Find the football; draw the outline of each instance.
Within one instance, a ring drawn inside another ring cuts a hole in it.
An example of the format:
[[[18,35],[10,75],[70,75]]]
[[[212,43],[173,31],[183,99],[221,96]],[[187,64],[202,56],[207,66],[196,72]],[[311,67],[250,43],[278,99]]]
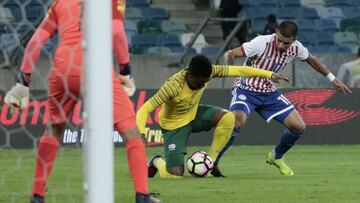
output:
[[[209,155],[206,152],[202,151],[196,151],[192,153],[187,160],[187,164],[186,164],[188,172],[193,176],[198,177],[205,177],[210,173],[213,168],[213,161]]]

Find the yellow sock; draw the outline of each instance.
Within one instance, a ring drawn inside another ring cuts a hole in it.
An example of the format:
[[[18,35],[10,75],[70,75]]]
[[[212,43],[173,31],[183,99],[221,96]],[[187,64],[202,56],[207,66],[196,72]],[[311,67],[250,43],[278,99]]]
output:
[[[161,178],[182,178],[182,176],[177,176],[169,173],[166,168],[166,163],[164,159],[160,158],[156,158],[153,163],[154,165],[158,170]]]
[[[232,112],[228,112],[221,118],[217,125],[215,129],[213,140],[210,149],[209,154],[211,158],[215,161],[221,150],[225,147],[229,140],[231,136],[231,134],[235,125],[235,118]]]

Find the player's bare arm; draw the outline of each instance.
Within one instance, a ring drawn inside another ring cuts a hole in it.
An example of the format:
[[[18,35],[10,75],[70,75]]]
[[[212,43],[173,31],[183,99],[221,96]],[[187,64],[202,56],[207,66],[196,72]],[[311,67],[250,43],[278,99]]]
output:
[[[273,73],[271,77],[271,80],[276,83],[280,83],[281,80],[282,82],[282,80],[287,82],[291,82],[291,78],[287,76],[281,74]]]
[[[316,57],[310,54],[307,60],[306,61],[313,69],[325,76],[330,80],[332,84],[335,88],[338,91],[346,94],[347,93],[352,93],[350,89],[344,84],[340,81],[336,79],[336,78],[326,66]]]
[[[234,60],[235,58],[246,57],[245,51],[244,50],[242,46],[232,49],[229,50],[224,53],[224,56],[225,64],[232,65],[234,64]]]

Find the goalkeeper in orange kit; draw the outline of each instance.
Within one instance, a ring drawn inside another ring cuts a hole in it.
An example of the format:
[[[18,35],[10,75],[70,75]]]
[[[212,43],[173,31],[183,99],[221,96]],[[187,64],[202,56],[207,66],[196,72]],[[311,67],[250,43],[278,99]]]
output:
[[[17,83],[6,95],[5,102],[12,106],[24,109],[27,107],[29,99],[29,85],[31,81],[31,74],[34,69],[42,47],[53,34],[58,30],[60,40],[55,52],[52,66],[49,73],[49,88],[47,103],[50,117],[45,131],[40,139],[36,159],[36,167],[31,199],[30,202],[35,203],[44,203],[46,184],[54,163],[59,144],[65,129],[66,123],[76,103],[80,100],[81,96],[80,90],[83,68],[83,55],[82,40],[83,34],[80,27],[82,7],[84,2],[79,0],[57,0],[52,5],[47,15],[33,35],[26,48],[25,53],[19,74],[17,76]],[[141,203],[159,202],[161,201],[149,195],[148,187],[146,159],[146,151],[141,136],[137,127],[136,128],[135,114],[132,108],[131,103],[115,72],[113,72],[113,85],[114,125],[115,129],[119,131],[126,143],[126,149],[129,167],[136,193],[136,202]]]

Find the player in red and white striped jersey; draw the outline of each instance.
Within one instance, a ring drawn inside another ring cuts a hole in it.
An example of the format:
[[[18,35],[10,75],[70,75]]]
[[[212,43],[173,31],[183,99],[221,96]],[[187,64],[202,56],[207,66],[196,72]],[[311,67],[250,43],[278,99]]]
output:
[[[309,56],[309,52],[300,42],[296,40],[286,49],[278,48],[276,41],[276,34],[272,34],[257,37],[251,41],[243,44],[240,48],[247,58],[245,63],[249,66],[277,72],[281,71],[286,65],[294,59],[298,58],[301,60],[306,60]],[[234,85],[246,90],[257,92],[271,92],[276,90],[276,88],[271,80],[264,78],[255,77],[251,78],[244,78],[239,77],[235,81]]]
[[[294,175],[292,169],[286,164],[282,158],[285,153],[291,148],[304,132],[305,128],[305,124],[301,117],[292,104],[276,88],[272,81],[264,78],[252,77],[254,78],[244,78],[240,77],[235,80],[233,91],[233,97],[230,105],[230,109],[235,114],[236,122],[231,138],[226,147],[222,150],[215,163],[217,165],[221,156],[231,145],[235,137],[239,134],[240,130],[245,124],[247,119],[253,111],[257,111],[268,123],[273,119],[285,125],[286,129],[282,134],[279,142],[274,149],[267,155],[266,162],[279,168],[281,175]],[[315,57],[297,40],[297,24],[291,21],[283,21],[279,26],[275,34],[267,35],[261,35],[237,48],[227,51],[224,56],[227,63],[232,64],[234,59],[238,57],[246,57],[246,65],[258,68],[269,70],[277,73],[283,69],[289,62],[296,58],[305,61],[315,70],[328,78],[337,90],[344,93],[351,93],[347,86],[335,78],[328,68]]]

